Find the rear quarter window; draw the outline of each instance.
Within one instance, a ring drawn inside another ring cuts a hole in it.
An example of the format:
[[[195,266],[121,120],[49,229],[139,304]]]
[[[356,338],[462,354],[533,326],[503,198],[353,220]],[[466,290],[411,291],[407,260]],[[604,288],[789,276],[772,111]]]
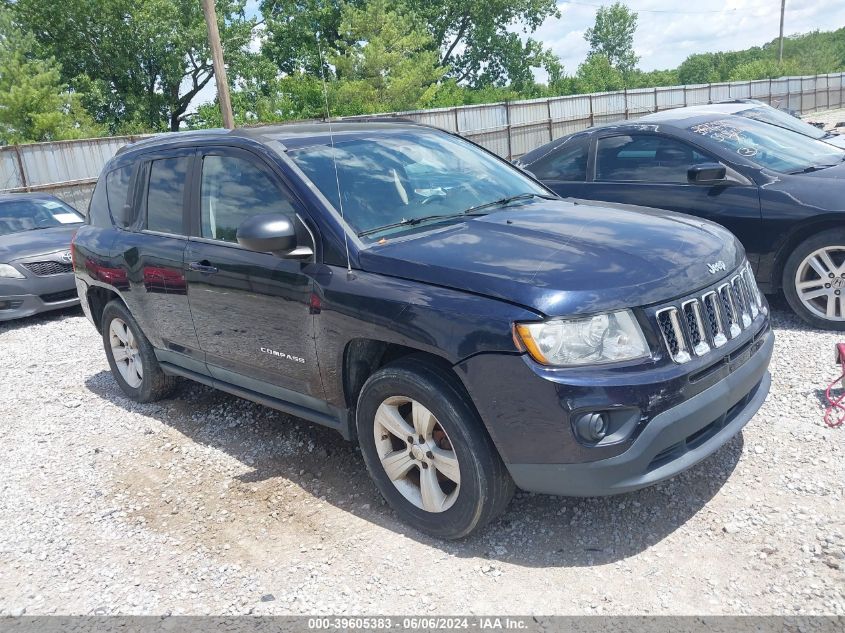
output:
[[[134,207],[129,199],[129,189],[135,165],[128,165],[108,173],[105,179],[108,205],[114,224],[125,229],[135,221]]]
[[[582,182],[586,180],[588,157],[588,144],[582,141],[574,145],[565,145],[551,152],[528,167],[531,172],[540,180],[553,180]]]

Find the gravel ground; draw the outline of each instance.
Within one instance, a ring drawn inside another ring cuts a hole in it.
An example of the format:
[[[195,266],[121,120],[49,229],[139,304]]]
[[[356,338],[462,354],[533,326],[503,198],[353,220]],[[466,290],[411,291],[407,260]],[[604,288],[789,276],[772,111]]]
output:
[[[98,335],[77,310],[0,325],[0,459],[4,464],[0,498],[0,614],[410,614],[500,613],[515,614],[845,614],[844,429],[827,429],[822,422],[824,385],[835,376],[832,347],[841,335],[809,330],[775,301],[776,341],[771,396],[743,433],[701,465],[671,481],[643,491],[612,498],[566,499],[519,493],[503,518],[463,543],[441,543],[420,535],[396,519],[369,482],[359,453],[332,432],[202,386],[184,383],[172,400],[141,406],[126,399],[110,376]]]
[[[839,125],[845,122],[845,108],[840,108],[836,109],[824,110],[802,116],[802,118],[809,122],[818,123],[823,123],[824,129],[831,130],[838,127],[840,131],[845,130],[845,126]]]

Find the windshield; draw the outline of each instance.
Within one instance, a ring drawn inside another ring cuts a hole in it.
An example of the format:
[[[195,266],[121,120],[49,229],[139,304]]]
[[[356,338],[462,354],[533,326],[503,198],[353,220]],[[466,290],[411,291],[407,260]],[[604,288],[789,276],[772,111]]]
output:
[[[69,206],[57,200],[19,199],[21,200],[6,200],[0,201],[0,236],[32,230],[50,228],[64,225],[81,223],[85,220],[82,215]]]
[[[726,152],[739,155],[760,166],[784,173],[794,173],[831,166],[841,163],[845,157],[845,151],[824,142],[816,140],[784,128],[742,117],[734,116],[726,118],[698,123],[688,127],[689,131],[698,136],[715,151],[724,156]]]
[[[738,115],[754,120],[785,128],[816,139],[822,139],[826,137],[826,132],[787,113],[765,105],[738,112]]]
[[[388,132],[380,131],[370,137],[351,140],[335,139],[334,151],[329,143],[289,151],[289,155],[336,209],[340,210],[338,188],[341,195],[344,219],[356,233],[368,239],[378,239],[388,234],[409,230],[414,226],[461,217],[466,212],[481,212],[477,207],[519,196],[549,196],[549,192],[516,169],[469,143],[447,134],[426,130],[398,130]]]

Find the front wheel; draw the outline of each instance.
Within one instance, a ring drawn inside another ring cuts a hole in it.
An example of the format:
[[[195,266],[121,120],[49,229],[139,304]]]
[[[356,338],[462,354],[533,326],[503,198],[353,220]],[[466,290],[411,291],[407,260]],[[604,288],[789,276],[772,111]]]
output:
[[[792,309],[805,321],[817,328],[845,331],[845,230],[828,230],[815,235],[800,244],[789,257],[784,268],[783,281],[784,294]]]
[[[480,528],[504,511],[513,494],[513,482],[468,398],[438,366],[422,358],[409,357],[380,369],[369,378],[360,393],[357,409],[357,429],[362,452],[369,472],[381,493],[401,518],[421,531],[440,538],[452,539],[461,538]]]

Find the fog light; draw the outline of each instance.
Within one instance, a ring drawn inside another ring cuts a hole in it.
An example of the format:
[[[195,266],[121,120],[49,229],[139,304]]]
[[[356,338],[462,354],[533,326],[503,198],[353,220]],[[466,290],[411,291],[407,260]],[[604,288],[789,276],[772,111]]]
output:
[[[575,427],[577,432],[583,440],[589,443],[595,443],[600,441],[606,436],[608,429],[608,421],[606,415],[602,413],[588,413],[580,416],[575,423]]]

